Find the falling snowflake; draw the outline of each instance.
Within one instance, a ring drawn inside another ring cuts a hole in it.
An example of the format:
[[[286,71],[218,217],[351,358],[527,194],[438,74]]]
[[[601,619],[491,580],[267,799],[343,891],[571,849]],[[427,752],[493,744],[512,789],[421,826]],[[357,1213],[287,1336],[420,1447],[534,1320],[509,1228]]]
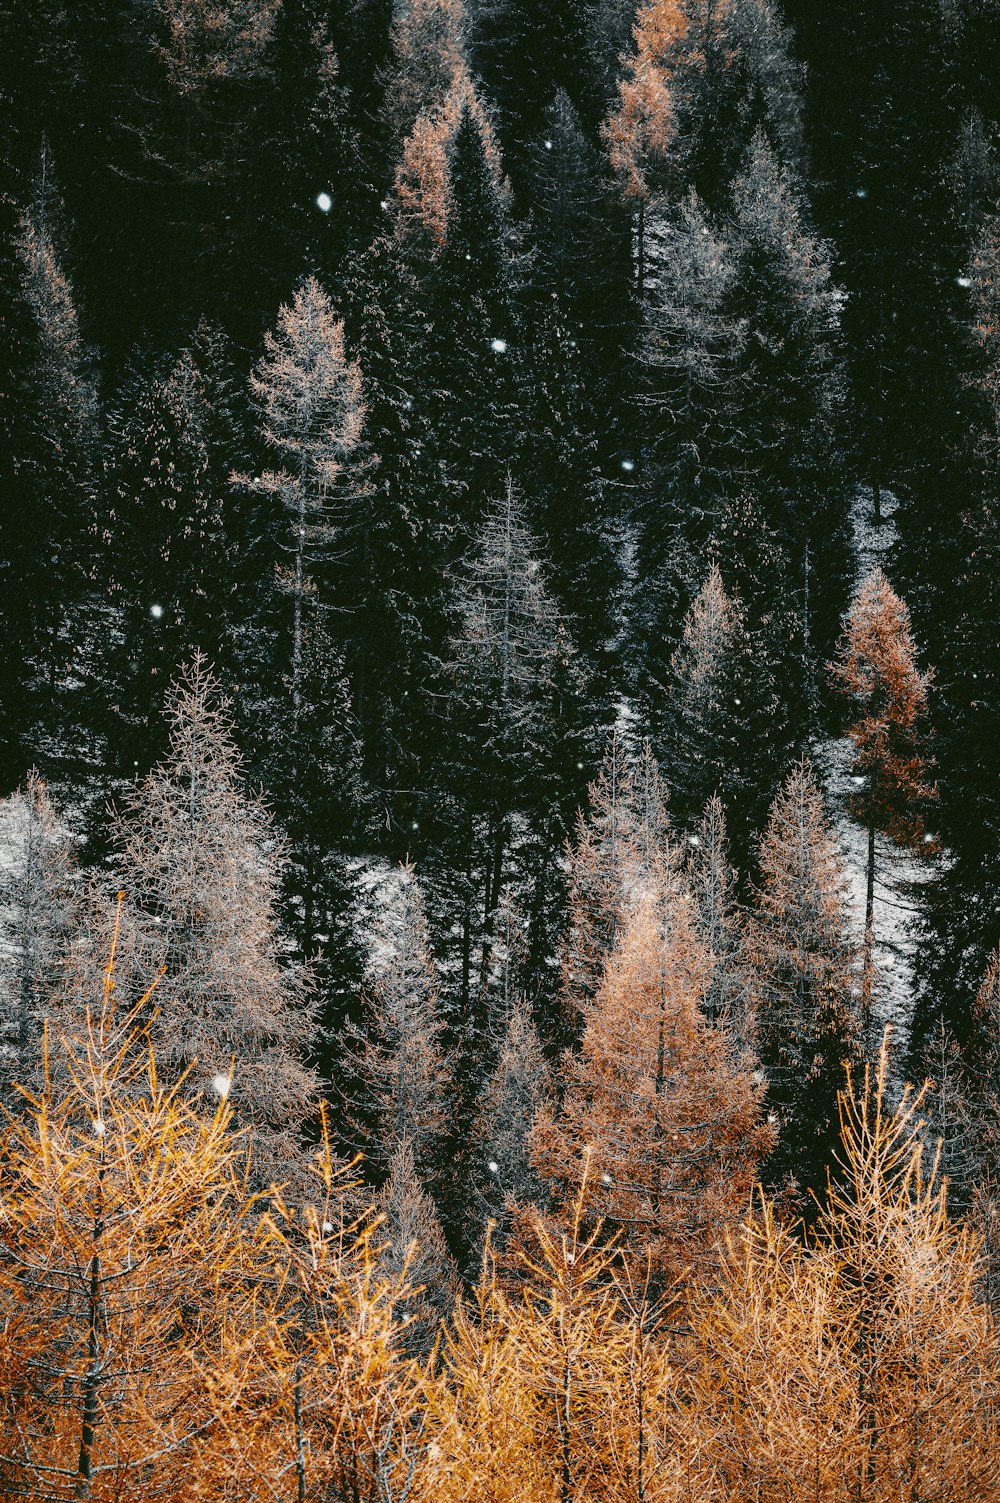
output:
[[[152,618],[157,620],[161,619],[164,613],[164,608],[159,604],[152,604],[150,607],[150,614]]]
[[[232,1084],[230,1077],[222,1074],[218,1074],[212,1077],[211,1084],[212,1088],[221,1099],[225,1099],[228,1095]]]
[[[499,1171],[499,1166],[497,1162],[492,1159],[488,1161],[488,1169],[491,1174],[496,1175]]]
[[[497,354],[502,354],[506,353],[508,348],[506,340],[499,338],[493,338],[490,343],[491,350]]]
[[[329,213],[332,207],[332,197],[324,191],[318,194],[315,201],[318,208],[324,213]]]

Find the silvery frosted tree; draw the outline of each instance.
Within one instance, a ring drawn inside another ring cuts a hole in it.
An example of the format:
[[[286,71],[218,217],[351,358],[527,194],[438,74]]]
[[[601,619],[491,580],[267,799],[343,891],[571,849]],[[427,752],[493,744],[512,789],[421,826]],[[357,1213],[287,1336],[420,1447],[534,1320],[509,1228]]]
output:
[[[343,1064],[342,1092],[346,1095],[345,1114],[357,1147],[363,1151],[376,1181],[390,1173],[393,1156],[404,1142],[422,1181],[433,1188],[440,1174],[442,1137],[445,1129],[448,1074],[442,1046],[443,1025],[438,1009],[437,988],[422,895],[413,871],[405,867],[391,886],[376,921],[361,1021],[350,1029]]]
[[[207,1102],[226,1094],[239,1122],[254,1129],[258,1176],[283,1178],[299,1167],[298,1132],[316,1100],[317,1080],[301,1059],[312,1028],[303,976],[282,962],[277,910],[282,850],[266,810],[241,788],[241,762],[214,679],[203,658],[197,655],[166,696],[170,742],[167,756],[132,793],[115,821],[122,879],[148,961],[166,968],[155,993],[156,1015],[153,1030],[159,1069],[169,1083],[187,1071],[185,1092]]]
[[[358,498],[350,463],[358,451],[364,419],[360,370],[346,352],[343,322],[335,316],[331,302],[314,276],[301,281],[291,302],[280,308],[276,330],[265,335],[265,351],[251,378],[251,391],[260,408],[263,438],[281,465],[249,481],[253,488],[276,500],[284,519],[282,548],[290,563],[281,571],[281,582],[292,598],[290,677],[293,716],[297,721],[302,699],[304,627],[306,603],[320,589],[335,548],[352,519],[351,508]]]
[[[43,1017],[57,987],[60,967],[72,929],[75,903],[71,837],[60,823],[42,779],[32,771],[24,787],[0,803],[0,1101],[12,1108],[18,1100],[14,1085],[31,1086],[41,1073],[41,1038]]]

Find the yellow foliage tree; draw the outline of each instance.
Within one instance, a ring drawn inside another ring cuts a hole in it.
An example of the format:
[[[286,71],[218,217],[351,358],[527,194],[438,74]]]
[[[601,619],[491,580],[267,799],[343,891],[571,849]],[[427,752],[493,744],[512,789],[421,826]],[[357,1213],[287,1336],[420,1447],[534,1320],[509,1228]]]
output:
[[[655,1338],[656,1312],[642,1285],[635,1289],[622,1279],[613,1248],[604,1247],[600,1226],[587,1235],[582,1228],[585,1193],[579,1194],[566,1233],[554,1232],[535,1219],[535,1254],[522,1256],[516,1294],[503,1290],[490,1251],[470,1306],[460,1309],[443,1342],[440,1369],[427,1388],[429,1449],[424,1485],[436,1503],[574,1503],[578,1498],[598,1503],[678,1499],[670,1401],[670,1371],[663,1344]]]
[[[187,1104],[179,1087],[164,1088],[131,1013],[117,1018],[114,1003],[114,945],[99,1001],[55,1086],[52,1074],[0,1140],[3,1186],[0,1196],[0,1495],[14,1497],[113,1503],[190,1497],[193,1445],[211,1429],[212,1418],[202,1373],[204,1353],[220,1346],[224,1288],[242,1259],[247,1213],[245,1144],[231,1134],[224,1101],[209,1119]]]
[[[705,1482],[714,1497],[735,1503],[910,1503],[931,1499],[986,1503],[999,1497],[1000,1348],[990,1310],[976,1296],[981,1257],[974,1236],[948,1220],[944,1189],[927,1163],[919,1129],[922,1092],[891,1108],[886,1083],[887,1048],[883,1046],[878,1066],[842,1097],[843,1174],[813,1240],[803,1244],[765,1208],[734,1244],[722,1288],[701,1298],[694,1320],[694,1376],[688,1413]]]
[[[225,1360],[208,1371],[216,1429],[206,1438],[197,1471],[203,1496],[215,1503],[302,1503],[306,1499],[396,1499],[404,1496],[424,1455],[414,1411],[419,1394],[418,1371],[404,1351],[408,1322],[405,1307],[414,1294],[407,1268],[389,1277],[379,1253],[379,1224],[371,1209],[354,1218],[351,1171],[333,1158],[326,1133],[312,1164],[315,1198],[300,1208],[276,1194],[257,1228],[251,1256],[229,1298],[229,1346]]]

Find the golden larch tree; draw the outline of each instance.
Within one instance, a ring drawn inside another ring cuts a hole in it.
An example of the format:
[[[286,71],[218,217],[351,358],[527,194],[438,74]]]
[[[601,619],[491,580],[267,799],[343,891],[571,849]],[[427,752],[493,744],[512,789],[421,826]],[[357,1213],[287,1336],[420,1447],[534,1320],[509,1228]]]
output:
[[[11,1497],[114,1503],[123,1498],[177,1500],[190,1496],[196,1443],[211,1431],[212,1415],[203,1374],[207,1359],[225,1362],[224,1289],[240,1267],[247,1232],[246,1143],[230,1132],[230,1112],[222,1100],[211,1117],[197,1112],[185,1101],[182,1086],[161,1085],[147,1041],[135,1031],[136,1013],[115,1014],[115,951],[113,945],[99,996],[88,1012],[81,1042],[68,1047],[67,1069],[46,1081],[0,1140],[3,1184],[0,1207],[0,1492]]]
[[[734,1241],[721,1286],[701,1299],[694,1320],[692,1423],[716,1496],[732,1503],[764,1499],[780,1503],[913,1503],[932,1498],[988,1502],[1000,1496],[1000,1348],[990,1310],[979,1298],[980,1250],[975,1237],[948,1217],[945,1194],[921,1140],[922,1095],[909,1093],[893,1108],[887,1087],[887,1049],[883,1046],[878,1064],[842,1096],[842,1174],[813,1239],[802,1242],[766,1208]]]
[[[709,1024],[701,1007],[711,972],[711,955],[696,933],[694,902],[675,870],[667,870],[638,903],[607,964],[602,984],[585,1014],[586,1024],[579,1052],[567,1051],[560,1066],[561,1105],[540,1113],[533,1132],[534,1165],[548,1188],[551,1208],[563,1217],[575,1202],[585,1162],[593,1164],[587,1214],[621,1236],[621,1252],[629,1261],[651,1259],[658,1280],[669,1280],[712,1254],[725,1227],[745,1211],[760,1159],[770,1146],[772,1133],[761,1111],[763,1085],[754,1075],[756,1060],[738,1051],[724,1024]]]

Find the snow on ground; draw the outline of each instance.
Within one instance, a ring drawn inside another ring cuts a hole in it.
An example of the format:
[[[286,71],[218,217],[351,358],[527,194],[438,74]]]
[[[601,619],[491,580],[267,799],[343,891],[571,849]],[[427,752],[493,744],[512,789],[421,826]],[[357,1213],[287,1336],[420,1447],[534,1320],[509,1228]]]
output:
[[[891,1025],[895,1060],[902,1061],[908,1047],[913,1001],[914,965],[916,949],[915,921],[919,912],[920,890],[932,877],[936,864],[900,847],[886,837],[876,835],[874,926],[876,972],[873,1011],[873,1036],[877,1042],[886,1024]],[[821,741],[813,750],[813,759],[822,778],[844,856],[849,902],[853,915],[855,936],[860,950],[864,934],[867,855],[867,831],[846,812],[846,801],[851,789],[850,768],[853,744],[846,738]]]
[[[916,921],[920,911],[921,890],[935,874],[937,864],[900,847],[886,837],[876,835],[874,928],[876,973],[872,1031],[877,1040],[886,1024],[893,1028],[894,1060],[901,1062],[908,1046],[913,1006],[916,945]],[[828,802],[841,842],[858,947],[863,942],[867,860],[867,831],[850,816],[845,805],[852,788],[850,774],[852,745],[848,738],[828,739],[814,745],[812,756],[823,781]],[[893,518],[898,502],[890,493],[882,492],[882,525],[873,523],[871,489],[860,488],[854,498],[852,517],[858,584],[884,560],[897,535]]]

